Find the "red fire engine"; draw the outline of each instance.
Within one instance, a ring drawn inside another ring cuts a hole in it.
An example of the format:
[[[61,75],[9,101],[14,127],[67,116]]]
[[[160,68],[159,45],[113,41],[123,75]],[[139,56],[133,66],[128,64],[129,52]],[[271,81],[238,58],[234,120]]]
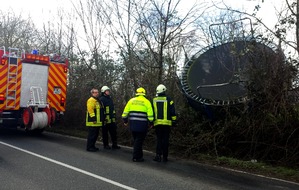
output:
[[[29,131],[43,131],[45,127],[53,125],[61,116],[65,112],[67,78],[68,66],[68,60],[60,56],[49,56],[39,55],[37,51],[35,50],[30,53],[26,53],[16,48],[9,48],[6,52],[5,47],[1,47],[0,50],[0,125],[6,127],[17,127],[19,126]]]

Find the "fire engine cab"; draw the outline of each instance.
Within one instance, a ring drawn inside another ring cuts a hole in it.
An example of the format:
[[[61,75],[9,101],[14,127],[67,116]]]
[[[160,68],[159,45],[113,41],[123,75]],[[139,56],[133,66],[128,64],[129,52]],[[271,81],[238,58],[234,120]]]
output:
[[[17,48],[10,48],[6,51],[5,47],[0,47],[0,126],[7,127],[19,127],[24,128],[29,131],[43,131],[45,127],[50,127],[64,114],[66,103],[66,90],[68,66],[68,59],[61,57],[62,56],[39,55],[37,50],[35,50],[30,53],[26,53]]]

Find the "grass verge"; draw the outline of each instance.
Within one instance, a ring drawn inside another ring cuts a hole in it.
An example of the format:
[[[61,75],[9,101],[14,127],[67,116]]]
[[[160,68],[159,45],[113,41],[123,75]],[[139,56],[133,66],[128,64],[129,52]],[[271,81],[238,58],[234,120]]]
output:
[[[279,166],[274,166],[255,160],[246,161],[233,158],[223,157],[218,157],[218,158],[204,154],[200,154],[200,155],[195,156],[194,155],[192,160],[198,161],[198,162],[210,165],[218,166],[232,169],[264,176],[290,181],[294,182],[299,183],[299,171],[296,169]]]

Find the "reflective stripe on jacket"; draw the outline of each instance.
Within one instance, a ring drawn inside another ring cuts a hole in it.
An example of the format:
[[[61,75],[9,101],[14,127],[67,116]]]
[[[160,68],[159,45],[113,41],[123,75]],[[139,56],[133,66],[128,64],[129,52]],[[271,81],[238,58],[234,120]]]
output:
[[[172,100],[168,97],[164,95],[159,95],[161,96],[158,96],[153,99],[154,115],[155,117],[154,122],[154,126],[159,125],[166,125],[171,126],[173,121],[176,121],[176,116],[174,104],[173,100]]]
[[[153,111],[152,107],[151,102],[142,95],[139,95],[129,100],[125,107],[123,112],[122,117],[125,122],[129,122],[131,131],[137,131],[142,132],[147,131],[148,127],[148,122],[152,122],[153,120]]]
[[[87,100],[87,104],[86,121],[86,126],[93,127],[99,127],[103,125],[103,119],[104,113],[103,106],[100,101],[93,97],[91,97]],[[96,121],[96,123],[93,122]]]
[[[114,105],[113,101],[110,96],[107,96],[103,94],[100,98],[100,99],[102,102],[104,106],[105,110],[105,119],[106,123],[114,123],[115,121],[115,112]]]

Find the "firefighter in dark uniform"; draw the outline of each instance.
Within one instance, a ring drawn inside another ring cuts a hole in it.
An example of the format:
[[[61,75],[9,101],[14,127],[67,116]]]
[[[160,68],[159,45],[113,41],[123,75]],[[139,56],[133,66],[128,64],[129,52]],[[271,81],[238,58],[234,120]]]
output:
[[[103,86],[101,89],[101,94],[100,99],[104,106],[105,112],[105,125],[102,126],[102,135],[103,145],[105,149],[111,149],[110,145],[109,147],[108,136],[108,131],[109,133],[111,138],[112,144],[112,149],[120,149],[120,146],[118,146],[117,141],[117,127],[115,121],[115,113],[114,104],[112,99],[110,95],[110,88],[107,86]]]
[[[131,133],[132,133],[133,139],[133,156],[132,161],[135,162],[142,162],[144,161],[143,156],[143,151],[142,147],[149,127],[153,125],[153,111],[151,102],[145,97],[146,93],[145,89],[141,87],[136,90],[136,97],[133,98],[129,100],[124,109],[122,116],[125,126],[127,126],[129,122],[129,124]]]
[[[165,94],[166,90],[166,88],[163,84],[159,84],[156,89],[156,93],[157,93],[155,98],[153,98],[154,118],[154,126],[156,134],[157,139],[156,154],[155,158],[153,160],[158,162],[162,162],[162,157],[163,155],[163,162],[167,162],[168,160],[168,153],[169,141],[171,126],[175,124],[176,120],[176,116],[174,104],[173,100]]]
[[[99,128],[103,126],[104,122],[104,108],[102,104],[98,98],[99,94],[99,90],[95,88],[91,90],[91,96],[87,101],[86,123],[86,125],[88,128],[87,147],[86,146],[87,151],[94,152],[99,150],[100,149],[95,146],[99,133]]]

